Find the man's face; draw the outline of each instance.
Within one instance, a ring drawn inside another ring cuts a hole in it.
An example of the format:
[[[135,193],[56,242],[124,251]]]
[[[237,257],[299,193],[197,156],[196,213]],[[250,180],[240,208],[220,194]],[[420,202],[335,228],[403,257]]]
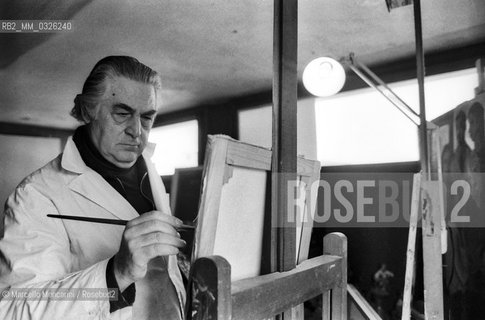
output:
[[[151,128],[156,114],[157,108],[156,92],[152,85],[139,82],[123,77],[115,77],[116,78],[107,80],[106,90],[96,109],[95,119],[89,123],[89,131],[94,144],[103,157],[111,163],[120,168],[129,168],[134,165],[138,157],[143,151],[146,146],[149,132]]]

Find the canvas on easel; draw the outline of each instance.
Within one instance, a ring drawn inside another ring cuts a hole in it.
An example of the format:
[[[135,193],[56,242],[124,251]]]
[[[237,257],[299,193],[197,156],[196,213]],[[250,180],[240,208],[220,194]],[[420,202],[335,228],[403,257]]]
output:
[[[264,231],[267,227],[265,215],[268,211],[268,205],[269,183],[271,171],[271,151],[265,148],[241,142],[226,136],[209,136],[202,180],[202,192],[198,214],[192,261],[198,258],[216,255],[224,257],[231,264],[231,279],[235,281],[260,275],[264,245]],[[295,258],[298,263],[307,258],[310,240],[312,224],[312,216],[315,210],[316,201],[309,201],[300,214],[308,219],[300,219],[296,224],[298,249]],[[305,160],[299,157],[296,184],[306,199],[310,199],[311,193],[311,184],[319,178],[320,165],[318,161]]]

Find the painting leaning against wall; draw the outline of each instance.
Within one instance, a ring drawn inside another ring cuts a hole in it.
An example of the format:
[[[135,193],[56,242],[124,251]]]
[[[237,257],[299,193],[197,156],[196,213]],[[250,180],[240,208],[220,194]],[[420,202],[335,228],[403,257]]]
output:
[[[448,113],[438,118],[435,122],[440,127],[442,167],[446,193],[445,198],[447,211],[448,247],[444,262],[445,266],[445,290],[448,294],[448,307],[453,319],[468,319],[478,317],[485,313],[485,234],[482,230],[485,226],[485,217],[483,213],[485,209],[485,93],[477,95],[473,100],[464,102]],[[455,214],[461,217],[469,217],[471,222],[458,224],[452,222],[449,218]],[[460,183],[465,183],[468,187],[459,188]],[[468,195],[466,189],[470,188]],[[456,208],[461,209],[457,213]]]

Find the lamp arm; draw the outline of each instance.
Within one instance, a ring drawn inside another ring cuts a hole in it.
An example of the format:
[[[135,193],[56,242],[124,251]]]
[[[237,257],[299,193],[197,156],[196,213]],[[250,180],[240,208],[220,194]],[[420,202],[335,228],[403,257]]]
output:
[[[375,89],[397,108],[404,115],[417,126],[419,126],[420,122],[411,116],[419,117],[420,116],[395,93],[376,75],[368,68],[364,65],[356,60],[352,53],[351,53],[348,60],[340,60],[346,62],[351,70],[357,75],[367,84],[371,87]],[[397,99],[399,103],[397,103],[387,95],[385,89],[395,98]],[[402,109],[405,109],[412,114],[411,115],[406,112]],[[383,86],[385,90],[381,89],[379,85]],[[377,83],[372,82],[373,79]]]
[[[419,118],[419,114],[415,111],[406,103],[395,93],[392,90],[389,86],[374,73],[364,64],[354,59],[355,60],[353,60],[356,65],[362,69],[376,81],[377,83],[385,88],[397,99],[412,113]]]

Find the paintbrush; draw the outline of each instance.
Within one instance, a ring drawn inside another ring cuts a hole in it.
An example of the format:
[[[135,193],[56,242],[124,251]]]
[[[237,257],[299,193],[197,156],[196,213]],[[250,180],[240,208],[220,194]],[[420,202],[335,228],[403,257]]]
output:
[[[97,218],[91,217],[73,216],[67,215],[59,215],[47,214],[47,217],[61,219],[70,220],[83,221],[88,222],[99,223],[115,225],[126,225],[128,222],[128,220],[114,219]],[[181,225],[176,227],[176,229],[193,229],[196,227],[195,226],[184,224]]]

